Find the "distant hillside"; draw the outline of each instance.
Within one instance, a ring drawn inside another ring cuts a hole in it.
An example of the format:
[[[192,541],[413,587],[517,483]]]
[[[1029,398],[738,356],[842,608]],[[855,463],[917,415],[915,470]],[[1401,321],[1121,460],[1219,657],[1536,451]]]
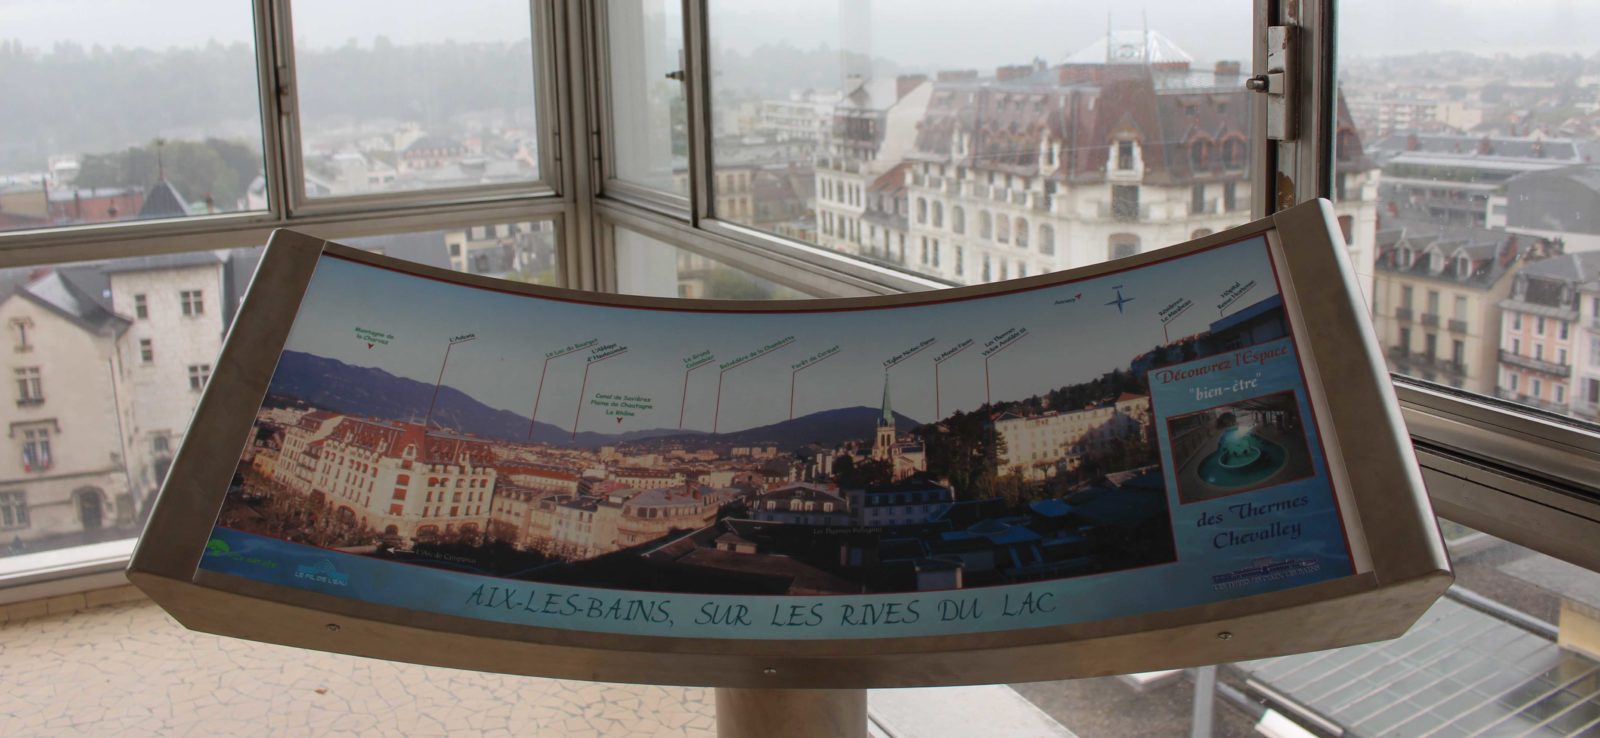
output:
[[[357,367],[340,361],[287,350],[281,358],[269,391],[272,395],[297,399],[319,408],[356,415],[401,420],[424,418],[434,389],[432,385],[396,376],[381,369]],[[433,416],[436,425],[488,438],[516,441],[528,440],[528,418],[512,412],[490,408],[458,390],[445,386],[440,389]],[[544,422],[535,425],[532,440],[549,444],[588,447],[685,433],[676,429],[643,430],[614,435],[585,432],[573,439],[569,431]]]
[[[874,437],[877,420],[881,413],[880,409],[864,406],[856,406],[819,412],[777,423],[712,437],[719,442],[741,445],[777,446],[782,452],[789,452],[809,444],[831,448],[850,440],[861,440],[870,444]],[[921,425],[916,421],[903,415],[895,413],[897,432],[906,433]],[[662,440],[674,440],[673,436],[666,436]]]

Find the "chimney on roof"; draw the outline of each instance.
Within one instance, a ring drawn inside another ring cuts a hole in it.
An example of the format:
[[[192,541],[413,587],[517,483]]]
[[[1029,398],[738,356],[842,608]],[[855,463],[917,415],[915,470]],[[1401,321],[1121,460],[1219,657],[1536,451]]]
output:
[[[1415,133],[1409,133],[1406,142],[1406,151],[1416,151],[1420,150],[1420,141],[1418,137]]]
[[[1000,67],[996,70],[996,80],[1001,82],[1028,77],[1033,72],[1033,68],[1028,65],[1011,65]]]
[[[913,75],[902,75],[896,78],[896,96],[897,100],[903,99],[908,94],[919,86],[927,81],[927,76],[923,74],[915,74]]]
[[[1094,82],[1101,79],[1106,68],[1104,65],[1072,65],[1068,64],[1057,67],[1057,82],[1061,85],[1067,85],[1082,82]]]
[[[935,81],[944,82],[972,81],[978,79],[978,72],[975,70],[944,70],[936,73]]]
[[[1516,235],[1511,235],[1503,245],[1499,255],[1499,265],[1502,267],[1508,267],[1516,260],[1521,249],[1518,239]]]
[[[1237,78],[1241,73],[1241,64],[1237,61],[1216,61],[1214,69],[1214,74],[1218,79],[1217,81],[1219,85],[1229,82],[1226,78]]]

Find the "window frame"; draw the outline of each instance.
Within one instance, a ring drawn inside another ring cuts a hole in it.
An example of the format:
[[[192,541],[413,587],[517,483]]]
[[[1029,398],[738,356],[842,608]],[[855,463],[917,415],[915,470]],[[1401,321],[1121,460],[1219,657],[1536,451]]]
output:
[[[1542,552],[1600,570],[1600,552],[1584,550],[1583,541],[1600,538],[1600,484],[1583,473],[1600,466],[1600,433],[1571,419],[1395,374],[1395,388],[1440,514]],[[827,250],[718,220],[712,210],[714,161],[709,151],[710,103],[708,0],[684,0],[685,95],[689,130],[690,208],[666,215],[616,188],[594,190],[597,223],[615,222],[779,283],[820,295],[855,294],[859,289],[878,295],[942,285],[942,281],[873,267]],[[1245,142],[1251,158],[1249,198],[1237,198],[1228,212],[1248,208],[1251,219],[1317,196],[1332,198],[1336,191],[1336,142],[1335,15],[1337,0],[1255,0],[1252,75],[1266,72],[1266,26],[1298,25],[1296,56],[1298,98],[1288,106],[1296,128],[1293,140],[1268,141],[1265,97],[1258,94],[1252,102],[1253,128],[1259,135]],[[603,91],[603,81],[575,84],[577,90]],[[1501,525],[1502,515],[1535,522]],[[592,35],[603,38],[604,27],[591,26]],[[588,66],[603,71],[603,58]],[[1552,540],[1549,531],[1570,532]]]
[[[26,529],[32,525],[28,507],[26,490],[18,489],[0,490],[0,530]]]
[[[137,220],[0,232],[0,268],[17,267],[263,245],[274,229],[288,227],[329,239],[455,228],[488,222],[557,220],[560,286],[594,288],[590,262],[573,248],[584,236],[571,214],[576,203],[574,169],[563,164],[574,159],[562,153],[569,124],[563,110],[571,98],[567,34],[569,0],[530,0],[530,10],[539,152],[539,179],[530,182],[323,198],[306,202],[299,138],[290,0],[257,0],[252,6],[261,145],[268,200],[266,210],[165,219]]]
[[[55,437],[51,432],[60,433],[53,420],[39,420],[15,423],[11,432],[19,437],[18,449],[20,453],[19,459],[25,474],[39,474],[49,471],[56,465],[52,441]]]
[[[45,400],[42,378],[43,376],[42,365],[16,366],[13,370],[14,384],[16,391],[15,399],[17,407],[31,407],[42,405]]]
[[[613,137],[605,133],[614,129],[614,107],[611,102],[611,68],[607,1],[599,0],[587,5],[586,41],[593,50],[591,56],[596,73],[592,80],[587,80],[591,94],[591,107],[598,125],[594,158],[598,175],[597,196],[608,196],[668,215],[686,219],[692,212],[693,193],[697,178],[707,176],[705,172],[697,174],[694,169],[694,136],[690,135],[689,195],[652,188],[622,179],[615,172],[616,155]],[[693,103],[689,98],[688,68],[691,64],[687,35],[689,21],[685,14],[683,27],[679,31],[684,40],[684,69],[676,70],[684,75],[679,80],[689,117],[693,117]],[[692,120],[688,124],[692,132],[694,124]]]
[[[313,198],[306,196],[296,59],[294,45],[292,0],[269,0],[256,3],[259,12],[265,6],[268,31],[257,38],[268,38],[273,61],[270,85],[263,84],[263,113],[269,98],[276,103],[278,141],[286,155],[279,158],[288,165],[280,175],[280,189],[270,194],[281,195],[289,213],[318,214],[403,208],[414,205],[557,195],[560,172],[556,150],[558,135],[549,123],[556,120],[553,96],[555,55],[550,36],[555,19],[549,11],[553,4],[536,0],[529,2],[535,109],[539,167],[538,178],[522,182]]]

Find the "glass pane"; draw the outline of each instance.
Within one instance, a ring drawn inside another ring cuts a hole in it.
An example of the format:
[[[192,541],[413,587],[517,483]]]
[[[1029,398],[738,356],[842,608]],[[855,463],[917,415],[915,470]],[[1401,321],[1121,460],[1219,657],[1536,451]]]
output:
[[[679,297],[701,299],[764,300],[769,299],[804,299],[810,296],[690,251],[683,250],[623,227],[614,227],[614,238],[617,266],[618,293],[662,297]]]
[[[307,195],[311,198],[535,181],[539,178],[531,3],[512,0],[481,0],[467,4],[447,4],[414,0],[311,0],[293,4],[300,123]]]
[[[221,0],[209,3],[163,4],[109,3],[87,8],[78,3],[7,4],[0,41],[0,100],[5,100],[0,120],[0,231],[193,216],[265,209],[260,116],[251,3],[247,0]]]
[[[1600,575],[1448,521],[1441,521],[1458,583],[1403,636],[1388,642],[1213,667],[1217,688],[1208,688],[1198,669],[1015,686],[1021,692],[1079,736],[1180,735],[1250,736],[1254,735],[1445,736],[1490,735],[1555,737],[1596,735],[1600,725]],[[1190,732],[1196,705],[1210,703],[1214,714],[1210,732]],[[1305,716],[1319,715],[1326,723],[1317,724]]]
[[[188,420],[214,367],[222,339],[255,266],[260,249],[234,249],[0,271],[0,325],[8,331],[0,346],[0,362],[6,381],[3,414],[11,430],[0,441],[0,555],[46,566],[58,560],[40,552],[135,537],[181,440]],[[19,564],[0,565],[5,572]]]
[[[1168,4],[1146,16],[1118,2],[1041,3],[1010,0],[980,4],[899,1],[750,3],[711,0],[715,216],[869,260],[959,283],[989,282],[1070,268],[1147,251],[1249,221],[1251,96],[1243,87],[1251,52],[1251,2]]]
[[[58,564],[72,554],[64,549],[135,537],[173,459],[261,253],[258,247],[0,270],[0,380],[0,406],[9,432],[0,429],[0,560],[0,575]],[[532,221],[339,240],[352,246],[441,268],[549,285],[558,284],[557,235],[552,221]]]
[[[558,238],[554,221],[533,221],[480,225],[463,228],[355,238],[336,239],[342,243],[386,255],[445,269],[548,286],[559,286]]]
[[[687,118],[682,81],[683,53],[681,3],[676,0],[609,0],[605,6],[611,128],[612,176],[628,183],[682,196],[688,195],[687,170]]]
[[[1336,192],[1355,219],[1343,223],[1356,240],[1371,239],[1376,247],[1356,265],[1371,281],[1369,309],[1393,372],[1592,421],[1600,415],[1600,247],[1600,167],[1591,162],[1600,145],[1600,129],[1594,125],[1593,63],[1567,29],[1600,18],[1598,8],[1538,3],[1519,6],[1512,24],[1503,15],[1465,7],[1422,26],[1410,22],[1410,6],[1373,0],[1349,0],[1341,5],[1337,69],[1349,112],[1337,135]]]

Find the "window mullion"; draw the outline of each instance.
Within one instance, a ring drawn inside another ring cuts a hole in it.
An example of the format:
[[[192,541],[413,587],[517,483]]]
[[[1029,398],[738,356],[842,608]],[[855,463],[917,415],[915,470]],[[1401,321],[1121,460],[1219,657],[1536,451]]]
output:
[[[537,120],[536,135],[539,147],[538,158],[540,178],[559,195],[570,195],[566,170],[572,162],[562,148],[567,130],[561,112],[569,104],[570,96],[563,96],[568,87],[565,77],[566,65],[562,56],[566,44],[564,20],[565,16],[558,2],[548,0],[533,3],[530,12],[530,38],[534,46],[530,61],[534,65],[535,105]]]
[[[1257,94],[1251,98],[1252,131],[1257,132],[1249,143],[1251,148],[1251,190],[1250,203],[1251,217],[1257,219],[1264,217],[1277,209],[1274,195],[1279,147],[1266,138],[1267,106],[1265,96]],[[1252,42],[1252,75],[1264,74],[1266,67],[1266,29],[1276,16],[1276,5],[1281,0],[1254,0],[1252,18],[1253,25]]]
[[[302,150],[299,141],[298,90],[294,60],[291,0],[260,0],[256,5],[256,15],[265,174],[269,193],[269,208],[281,222],[290,219],[305,201]]]
[[[1284,26],[1291,29],[1289,59],[1294,68],[1288,71],[1291,78],[1287,105],[1292,124],[1286,140],[1265,142],[1274,155],[1266,171],[1271,180],[1270,186],[1265,188],[1267,212],[1284,209],[1297,203],[1332,195],[1332,134],[1335,124],[1334,43],[1333,0],[1264,0],[1256,5],[1255,74],[1266,74],[1267,27]],[[1258,94],[1256,104],[1258,129],[1263,140],[1266,136],[1265,94]],[[1262,204],[1262,197],[1256,196],[1256,204]]]
[[[560,168],[563,197],[572,211],[563,246],[565,286],[576,289],[600,289],[604,281],[599,268],[606,262],[600,256],[594,203],[599,181],[596,165],[600,130],[595,114],[601,83],[597,65],[592,63],[596,14],[594,5],[578,0],[552,3],[552,27],[559,30],[550,35],[558,58],[566,64],[555,76],[561,89],[555,91],[558,111],[562,118],[556,143],[567,165]]]
[[[276,39],[278,4],[273,0],[262,0],[253,4],[253,23],[255,42],[264,177],[268,195],[268,210],[273,220],[281,222],[287,217],[286,165],[282,134],[284,101],[280,92],[284,89],[280,69],[283,62]]]
[[[713,173],[710,97],[710,72],[706,0],[683,0],[685,65],[683,82],[687,112],[691,213],[691,222],[698,225],[704,220],[713,216],[714,193],[711,181]]]

